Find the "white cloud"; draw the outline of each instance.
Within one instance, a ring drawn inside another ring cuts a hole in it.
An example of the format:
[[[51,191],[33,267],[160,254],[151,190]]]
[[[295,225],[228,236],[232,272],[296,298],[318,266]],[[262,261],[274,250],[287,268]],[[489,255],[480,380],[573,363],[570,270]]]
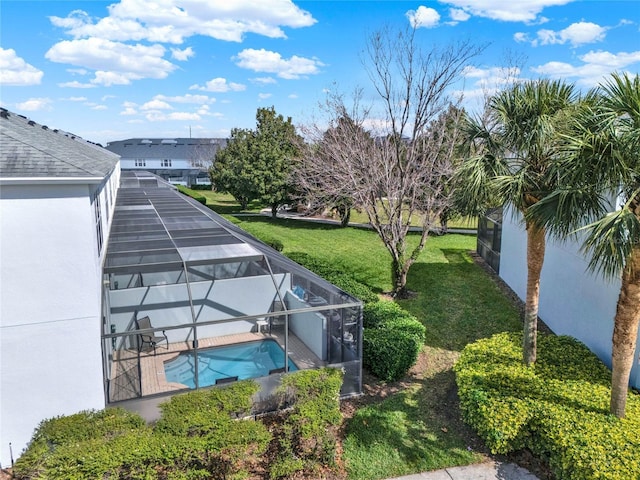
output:
[[[419,6],[417,10],[410,10],[405,13],[405,15],[408,19],[412,27],[417,28],[430,28],[438,25],[440,18],[439,13],[434,9],[423,6]]]
[[[123,0],[108,7],[109,16],[96,20],[91,18],[86,12],[79,10],[72,11],[66,18],[50,17],[50,21],[56,26],[67,29],[67,33],[75,38],[97,37],[117,41],[137,41],[166,42],[180,44],[187,38],[196,35],[208,36],[220,40],[241,42],[247,32],[274,38],[286,38],[282,27],[298,28],[312,26],[316,21],[310,13],[297,7],[291,0],[237,0],[222,2],[195,0]]]
[[[160,45],[130,45],[97,38],[85,39],[59,42],[50,48],[45,55],[48,60],[59,63],[66,63],[76,65],[95,70],[95,75],[91,83],[107,86],[116,84],[121,85],[129,85],[131,81],[146,78],[163,79],[177,67],[163,58],[166,49]]]
[[[101,111],[103,110],[107,110],[108,108],[107,106],[103,105],[92,105],[91,108],[93,110]]]
[[[190,90],[200,90],[205,91],[222,93],[232,91],[243,91],[247,88],[245,85],[237,83],[229,82],[224,78],[219,77],[208,81],[204,86],[201,86],[196,84],[189,87]]]
[[[529,38],[527,34],[523,32],[517,32],[513,35],[513,39],[517,42],[519,43],[528,42],[529,40]]]
[[[83,89],[96,88],[97,86],[98,85],[87,83],[83,83],[76,81],[72,81],[70,82],[66,82],[57,84],[59,87],[64,88],[79,88]]]
[[[297,99],[299,98],[298,94],[293,93],[288,95],[288,98],[293,99]]]
[[[542,45],[553,44],[562,44],[569,43],[574,46],[603,41],[605,37],[608,28],[600,26],[594,23],[587,22],[572,23],[569,27],[559,31],[555,31],[544,29],[537,32],[538,39],[533,41],[532,44],[535,45],[538,43]]]
[[[151,111],[145,114],[146,120],[153,122],[168,121],[172,120],[185,121],[197,121],[201,120],[201,116],[196,113],[190,112],[176,112],[166,113],[158,111]]]
[[[89,99],[86,97],[70,97],[62,99],[63,100],[74,102],[85,102]]]
[[[318,60],[301,57],[295,55],[288,59],[284,59],[279,53],[265,50],[245,49],[234,58],[237,66],[259,72],[272,73],[281,78],[288,79],[298,79],[304,76],[318,74],[321,68],[324,64]]]
[[[271,93],[260,93],[259,92],[258,97],[260,100],[264,100],[269,98],[273,96],[272,95]]]
[[[632,65],[640,63],[640,51],[612,53],[605,51],[591,51],[584,55],[578,57],[584,64],[577,66],[564,62],[554,61],[548,62],[532,69],[536,73],[554,78],[573,78],[581,86],[591,87],[595,86],[615,71],[622,71]]]
[[[166,102],[162,101],[158,99],[154,99],[144,103],[140,108],[140,110],[173,110],[173,107]]]
[[[193,51],[192,47],[187,47],[189,48],[183,49],[171,48],[172,58],[179,61],[185,61],[194,56],[195,52]]]
[[[465,10],[462,9],[453,8],[449,9],[449,14],[452,19],[456,22],[463,22],[468,20],[471,16],[472,15],[468,14]]]
[[[529,23],[539,21],[545,21],[544,17],[538,17],[538,15],[544,8],[554,6],[564,5],[574,0],[439,0],[441,3],[462,9],[468,14],[481,17],[502,21],[525,22]]]
[[[40,85],[44,72],[29,64],[23,59],[17,55],[14,49],[5,49],[0,46],[0,85],[9,86],[21,86]]]
[[[214,97],[210,97],[206,95],[197,95],[187,94],[180,96],[174,96],[156,95],[153,99],[170,102],[188,104],[200,104],[202,105],[214,103],[217,101]]]
[[[255,83],[264,85],[269,84],[276,84],[277,80],[272,77],[257,77],[250,80]]]
[[[52,102],[50,98],[31,98],[24,102],[16,103],[17,110],[24,111],[37,111],[49,109]]]

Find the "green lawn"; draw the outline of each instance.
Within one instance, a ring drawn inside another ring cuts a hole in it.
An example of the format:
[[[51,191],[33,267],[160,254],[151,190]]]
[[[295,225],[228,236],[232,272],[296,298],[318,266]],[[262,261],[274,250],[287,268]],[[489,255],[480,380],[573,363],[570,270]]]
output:
[[[362,406],[348,422],[345,431],[343,458],[350,478],[371,480],[479,462],[486,450],[459,417],[452,366],[464,346],[468,343],[501,331],[516,331],[521,329],[518,311],[503,294],[483,270],[474,263],[468,253],[475,248],[475,237],[451,234],[429,238],[424,252],[409,274],[408,288],[417,293],[415,298],[398,302],[423,322],[427,328],[427,339],[419,364],[407,378],[395,385],[397,392],[381,400]],[[278,238],[284,245],[283,253],[302,252],[329,260],[378,292],[386,292],[391,289],[389,256],[376,234],[368,230],[327,225],[257,216],[233,217],[233,222],[258,238]],[[410,235],[410,246],[418,241],[418,235]]]
[[[215,192],[208,190],[198,190],[197,192],[207,198],[207,204],[211,206],[217,212],[221,214],[252,213],[259,213],[265,207],[256,202],[251,202],[246,210],[243,211],[232,195]],[[477,229],[477,218],[473,217],[464,217],[462,218],[454,218],[449,223],[449,228]],[[368,224],[368,219],[365,213],[352,210],[350,220],[352,224]],[[419,226],[419,224],[414,222],[415,226]]]

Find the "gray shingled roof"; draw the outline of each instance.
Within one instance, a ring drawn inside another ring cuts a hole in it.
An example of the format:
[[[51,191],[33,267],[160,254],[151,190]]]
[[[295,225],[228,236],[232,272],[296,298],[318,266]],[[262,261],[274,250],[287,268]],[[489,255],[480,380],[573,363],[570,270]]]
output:
[[[125,140],[109,142],[105,148],[110,151],[119,155],[124,159],[183,159],[187,160],[196,159],[208,160],[213,158],[219,149],[225,147],[228,140],[221,138],[134,138]]]
[[[113,171],[119,160],[118,156],[95,144],[90,143],[71,134],[40,125],[20,115],[8,111],[2,107],[0,111],[0,178],[8,179],[21,177],[28,178],[103,178]]]

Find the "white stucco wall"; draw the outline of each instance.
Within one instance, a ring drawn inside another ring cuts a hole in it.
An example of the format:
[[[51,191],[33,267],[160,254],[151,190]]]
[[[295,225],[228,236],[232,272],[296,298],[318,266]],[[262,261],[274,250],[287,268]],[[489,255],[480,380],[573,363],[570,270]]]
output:
[[[126,169],[138,169],[142,170],[149,169],[190,169],[195,168],[189,159],[173,158],[169,156],[165,158],[171,160],[171,166],[169,167],[163,166],[162,159],[153,159],[145,158],[145,166],[136,166],[135,164],[136,158],[121,158],[121,168]]]
[[[579,252],[579,243],[572,241],[562,243],[548,239],[541,277],[539,316],[556,334],[573,336],[587,345],[607,366],[611,367],[611,359],[613,324],[620,287],[620,281],[606,281],[600,276],[587,271],[588,261]],[[518,219],[514,219],[508,211],[503,219],[502,244],[500,258],[500,276],[518,295],[521,299],[525,299],[527,274],[526,257],[526,232],[523,225]],[[640,334],[634,367],[631,373],[630,384],[640,388]]]
[[[98,186],[80,185],[1,185],[0,191],[0,459],[3,465],[9,465],[9,441],[13,448],[14,459],[18,457],[41,420],[55,416],[104,406],[100,341],[101,327],[101,260],[97,250],[95,220],[90,193]],[[106,210],[113,201],[102,198],[102,208]],[[107,219],[103,217],[105,240],[108,230]]]

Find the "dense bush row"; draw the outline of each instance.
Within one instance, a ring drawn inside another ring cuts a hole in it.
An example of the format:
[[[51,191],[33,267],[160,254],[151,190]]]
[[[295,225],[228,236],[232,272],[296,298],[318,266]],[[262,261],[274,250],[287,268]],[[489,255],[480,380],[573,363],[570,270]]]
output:
[[[475,429],[494,453],[505,453],[525,448],[548,460],[559,480],[619,480],[640,479],[640,395],[629,393],[625,419],[619,419],[609,414],[609,406],[611,373],[592,352],[577,340],[564,336],[538,335],[538,361],[532,369],[522,365],[522,335],[504,333],[467,345],[454,368],[456,375],[463,418]]]
[[[188,196],[205,205],[207,201],[205,197],[192,189],[186,187],[181,185],[177,185],[177,189],[182,193]]]
[[[263,422],[243,419],[252,410],[252,399],[259,387],[254,381],[240,381],[223,388],[214,388],[175,396],[161,406],[162,418],[153,426],[149,426],[137,415],[118,408],[82,412],[74,415],[46,420],[39,425],[28,447],[15,464],[14,473],[16,479],[74,480],[104,478],[135,479],[244,479],[264,461],[263,457],[272,440],[280,446],[282,434],[275,441]],[[290,425],[288,457],[300,459],[301,469],[332,459],[335,452],[335,438],[329,434],[340,421],[339,395],[343,372],[332,369],[294,372],[283,376],[283,387],[288,393],[287,398],[293,410],[285,424]],[[282,466],[276,461],[273,466],[272,478],[282,477]]]
[[[353,276],[338,269],[333,265],[326,261],[301,252],[291,252],[286,255],[296,262],[332,283],[351,295],[359,299],[365,304],[379,301],[378,295],[372,291],[370,287],[356,280]]]
[[[382,380],[389,381],[400,379],[415,363],[419,353],[425,341],[426,329],[417,319],[394,302],[386,301],[381,301],[365,305],[363,313],[363,323],[365,331],[363,341],[363,365],[372,373]]]

